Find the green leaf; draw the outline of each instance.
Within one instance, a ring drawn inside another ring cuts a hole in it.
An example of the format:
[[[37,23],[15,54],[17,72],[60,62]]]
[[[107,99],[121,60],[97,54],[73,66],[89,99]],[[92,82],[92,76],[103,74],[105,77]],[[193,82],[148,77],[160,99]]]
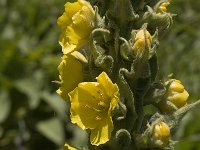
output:
[[[8,96],[8,92],[6,91],[1,91],[0,94],[0,123],[1,123],[6,119],[9,114],[11,106],[10,100]]]
[[[118,0],[116,1],[112,1],[112,5],[110,5],[110,7],[107,13],[107,16],[110,22],[112,22],[114,19],[114,22],[118,27],[120,30],[120,35],[125,38],[126,38],[131,35],[129,34],[131,29],[132,29],[132,21],[139,17],[138,15],[134,14],[134,11],[131,4],[130,0]],[[114,23],[109,23],[110,25]]]
[[[60,98],[60,97],[55,94],[49,94],[48,92],[44,92],[42,95],[42,97],[44,100],[44,101],[48,103],[48,106],[49,104],[52,108],[60,117],[61,118],[65,120],[67,118],[66,114],[67,106],[65,101]]]
[[[64,131],[64,127],[61,121],[57,118],[51,118],[51,119],[43,121],[41,121],[36,125],[36,129],[43,135],[50,140],[56,144],[62,146],[60,145],[64,145],[64,136],[65,138]]]
[[[120,89],[120,93],[121,97],[125,100],[124,103],[126,105],[127,109],[126,117],[125,122],[123,119],[123,123],[120,124],[122,124],[125,123],[127,127],[125,128],[129,131],[131,131],[135,122],[136,118],[137,118],[137,114],[135,108],[135,102],[134,98],[133,93],[130,88],[130,87],[127,82],[124,76],[124,74],[128,72],[129,71],[124,68],[121,68],[119,72],[119,75],[117,83],[118,84]],[[128,124],[126,123],[129,122]]]
[[[32,76],[33,77],[29,77],[22,79],[18,80],[14,83],[16,88],[23,93],[28,96],[29,103],[29,107],[32,109],[33,109],[37,108],[40,102],[41,92],[42,94],[41,90],[44,85],[43,84],[45,80],[44,77],[44,71],[39,69],[33,73]]]
[[[157,56],[155,53],[149,60],[150,69],[151,73],[151,80],[154,81],[155,81],[157,75],[158,69]]]
[[[17,80],[15,84],[16,88],[20,91],[28,96],[29,100],[29,105],[31,109],[35,109],[39,104],[40,100],[40,95],[39,88],[35,85],[37,85],[34,80],[35,79],[28,78],[27,79]]]

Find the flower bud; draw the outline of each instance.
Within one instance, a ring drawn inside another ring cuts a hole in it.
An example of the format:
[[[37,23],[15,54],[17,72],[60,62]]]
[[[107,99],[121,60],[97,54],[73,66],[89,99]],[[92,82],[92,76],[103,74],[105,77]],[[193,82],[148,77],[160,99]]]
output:
[[[162,14],[163,12],[167,12],[167,6],[171,3],[167,2],[165,2],[161,4],[158,8],[157,12],[158,14]]]
[[[166,87],[168,84],[169,86],[167,90],[165,95],[166,101],[170,101],[172,103],[178,108],[180,108],[187,104],[187,102],[186,102],[189,96],[188,92],[184,89],[184,87],[181,83],[181,81],[177,80],[170,80],[165,83]],[[172,112],[173,110],[174,109],[167,105],[161,105],[160,108],[163,112]]]
[[[150,48],[151,42],[151,34],[147,31],[142,29],[138,31],[135,38],[135,42],[132,48],[133,48],[133,52],[135,56],[136,55],[143,53],[143,52],[145,49],[145,44],[146,44],[148,48]],[[146,36],[146,40],[145,39]],[[147,43],[145,43],[146,41]]]
[[[167,146],[169,142],[170,134],[170,129],[168,125],[164,122],[161,122],[159,123],[154,126],[153,133],[153,141],[156,146],[163,147]]]

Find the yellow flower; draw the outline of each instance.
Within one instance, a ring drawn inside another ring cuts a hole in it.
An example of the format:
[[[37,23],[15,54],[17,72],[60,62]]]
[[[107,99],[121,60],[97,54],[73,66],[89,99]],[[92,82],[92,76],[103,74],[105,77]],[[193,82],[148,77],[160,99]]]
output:
[[[70,108],[71,115],[71,119],[72,123],[76,123],[80,128],[85,129],[89,129],[91,130],[90,141],[92,145],[98,145],[106,143],[110,139],[112,130],[114,128],[112,120],[112,112],[115,108],[117,105],[119,101],[119,90],[117,85],[112,83],[111,79],[109,78],[105,72],[102,72],[97,78],[97,82],[84,82],[80,83],[76,89],[69,93],[71,104],[71,110]]]
[[[189,96],[188,92],[186,91],[184,87],[181,83],[181,81],[177,80],[173,80],[175,79],[168,81],[164,84],[166,85],[170,84],[168,90],[167,88],[166,96],[165,94],[166,101],[170,101],[171,102],[178,108],[180,108],[187,104],[187,100]],[[173,110],[170,106],[166,105],[161,105],[160,107],[163,112],[172,112]]]
[[[142,29],[138,31],[135,38],[135,42],[133,46],[133,53],[136,55],[143,53],[143,52],[145,49],[145,44],[147,44],[147,48],[148,46],[150,49],[151,41],[151,34],[147,31],[145,29],[145,33],[144,30]],[[147,43],[145,43],[145,35],[146,33],[146,41]]]
[[[153,137],[153,142],[160,147],[164,147],[167,146],[168,142],[169,144],[170,133],[170,129],[166,123],[165,122],[161,122],[159,123],[154,126]]]
[[[61,87],[56,91],[64,100],[68,100],[69,98],[68,93],[72,91],[82,80],[83,82],[83,68],[81,63],[80,60],[86,62],[86,60],[84,56],[78,52],[74,52],[69,55],[65,55],[62,57],[62,61],[58,67],[59,75],[59,77],[61,81]]]
[[[165,3],[162,3],[159,7],[157,11],[158,14],[162,14],[163,12],[167,12],[167,6],[171,3],[167,2],[163,2]]]
[[[65,150],[77,150],[77,149],[73,147],[66,143],[65,142],[64,149]]]
[[[62,46],[62,50],[64,54],[67,54],[72,52],[80,48],[87,43],[88,39],[93,27],[92,28],[92,23],[94,19],[94,11],[90,3],[83,0],[77,0],[79,1],[73,3],[67,2],[65,5],[65,11],[62,16],[58,18],[57,22],[61,29],[61,35],[59,41],[60,45]]]

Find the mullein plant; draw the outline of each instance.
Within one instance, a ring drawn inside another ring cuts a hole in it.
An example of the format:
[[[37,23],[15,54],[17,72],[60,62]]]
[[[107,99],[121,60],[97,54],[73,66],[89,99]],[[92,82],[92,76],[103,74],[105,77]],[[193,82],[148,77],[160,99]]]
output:
[[[88,135],[88,144],[80,146],[65,144],[64,150],[132,150],[149,149],[153,150],[172,149],[175,142],[171,139],[175,129],[185,114],[190,110],[200,103],[200,100],[190,104],[186,103],[189,95],[180,80],[168,78],[163,81],[156,78],[158,71],[157,57],[156,50],[159,44],[158,40],[169,28],[172,24],[172,19],[173,15],[166,10],[171,1],[167,0],[89,0],[91,1],[80,0],[72,3],[68,1],[65,5],[64,13],[58,18],[57,23],[61,30],[59,42],[62,48],[62,61],[58,67],[60,83],[60,86],[57,92],[62,98],[70,104],[70,118],[72,123],[87,131]],[[144,109],[149,106],[155,107],[155,112],[151,114],[145,113]]]

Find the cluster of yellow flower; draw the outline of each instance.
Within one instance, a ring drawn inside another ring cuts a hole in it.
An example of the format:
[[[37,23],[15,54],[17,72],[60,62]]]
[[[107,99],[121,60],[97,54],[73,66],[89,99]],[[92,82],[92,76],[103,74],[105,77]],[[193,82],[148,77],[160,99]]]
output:
[[[61,81],[61,85],[57,91],[57,92],[64,100],[69,101],[71,105],[70,110],[70,114],[71,122],[77,125],[84,130],[89,129],[90,133],[90,143],[97,146],[104,144],[111,139],[111,133],[114,129],[113,118],[113,112],[119,105],[122,100],[120,98],[120,86],[114,83],[104,69],[96,78],[97,82],[86,82],[84,75],[84,67],[89,64],[89,60],[81,50],[81,48],[85,47],[87,52],[87,45],[91,38],[91,34],[95,27],[95,17],[96,13],[90,3],[83,0],[79,0],[73,3],[67,2],[65,5],[65,11],[62,16],[58,18],[57,22],[61,30],[61,35],[59,41],[62,48],[63,55],[62,60],[58,68],[59,74],[59,78]],[[185,106],[189,95],[179,80],[171,79],[163,84],[166,89],[166,91],[161,100],[156,106],[160,109],[161,113],[167,114],[172,113],[178,109]],[[130,45],[131,48],[130,55],[135,57],[143,57],[143,53],[147,50],[151,49],[153,41],[153,37],[145,26],[135,32],[135,35]],[[170,128],[166,122],[162,120],[153,126],[153,133],[151,133],[151,139],[162,148],[169,144],[170,134]],[[158,7],[157,14],[161,14],[167,12],[166,8],[169,4],[168,2],[164,2]],[[76,149],[65,143],[65,150],[74,150]]]
[[[62,16],[58,18],[58,24],[61,29],[61,36],[59,42],[62,47],[63,54],[62,61],[58,67],[59,73],[59,77],[61,81],[61,86],[56,92],[65,100],[70,99],[71,105],[71,122],[77,124],[80,128],[85,129],[90,129],[91,131],[90,140],[92,145],[97,145],[105,143],[110,139],[112,130],[113,130],[112,113],[119,101],[119,90],[117,85],[113,84],[111,80],[105,72],[102,72],[97,78],[97,82],[83,82],[83,68],[82,63],[87,63],[86,59],[80,52],[76,51],[87,43],[91,32],[93,28],[94,13],[93,9],[89,3],[83,0],[79,0],[73,3],[67,2],[65,6],[65,11]]]

